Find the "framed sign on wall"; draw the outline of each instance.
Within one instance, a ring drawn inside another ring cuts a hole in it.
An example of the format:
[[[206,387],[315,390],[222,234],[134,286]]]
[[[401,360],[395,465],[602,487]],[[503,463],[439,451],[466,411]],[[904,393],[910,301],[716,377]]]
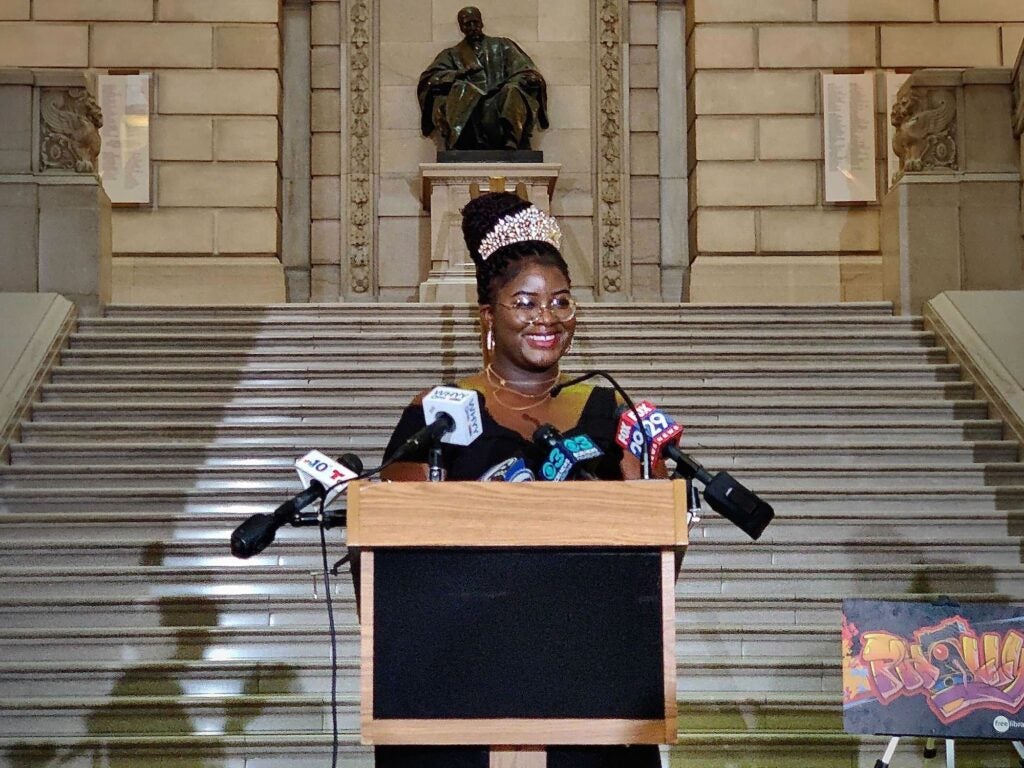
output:
[[[102,143],[99,161],[99,172],[105,191],[113,204],[147,204],[151,202],[150,163],[150,125],[151,73],[129,75],[101,75],[97,77],[97,97],[103,116],[103,125],[100,132]]]

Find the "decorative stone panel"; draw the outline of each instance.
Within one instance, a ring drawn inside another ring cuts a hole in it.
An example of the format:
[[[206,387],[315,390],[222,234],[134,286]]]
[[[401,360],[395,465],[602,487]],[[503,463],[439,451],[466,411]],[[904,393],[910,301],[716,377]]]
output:
[[[628,132],[624,123],[625,103],[624,60],[628,4],[621,0],[602,0],[599,9],[597,43],[597,94],[598,104],[597,127],[598,134],[597,197],[598,276],[597,287],[599,294],[628,294],[630,272],[626,257],[629,240],[629,219],[627,203],[628,171]]]
[[[952,70],[926,69],[914,73],[900,88],[890,118],[894,128],[893,149],[900,161],[900,173],[997,172],[1016,173],[1019,169],[1019,157],[1011,126],[1007,119],[1014,109],[1010,69],[974,69]]]
[[[900,90],[891,113],[891,121],[896,130],[893,139],[893,149],[900,162],[899,172],[917,172],[939,168],[958,169],[956,140],[957,94],[953,88],[930,88],[914,85],[911,78]]]
[[[348,219],[347,223],[348,279],[347,292],[358,298],[370,299],[374,291],[374,226],[375,220],[373,108],[376,98],[373,88],[374,79],[374,55],[372,46],[374,25],[375,3],[368,0],[356,0],[348,5],[348,74],[349,78],[348,99]]]
[[[96,101],[85,88],[65,87],[52,87],[39,89],[40,141],[39,168],[44,171],[51,170],[89,174],[95,173],[101,144],[99,130],[103,123],[101,111]]]

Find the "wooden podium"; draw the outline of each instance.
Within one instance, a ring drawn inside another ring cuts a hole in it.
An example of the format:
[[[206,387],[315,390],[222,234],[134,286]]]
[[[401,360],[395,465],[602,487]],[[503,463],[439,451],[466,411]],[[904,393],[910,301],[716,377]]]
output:
[[[361,638],[361,722],[363,743],[375,745],[492,745],[491,765],[545,766],[544,745],[660,744],[676,741],[675,578],[687,542],[686,491],[684,481],[645,481],[545,483],[379,483],[355,482],[348,489],[348,544],[358,555]]]

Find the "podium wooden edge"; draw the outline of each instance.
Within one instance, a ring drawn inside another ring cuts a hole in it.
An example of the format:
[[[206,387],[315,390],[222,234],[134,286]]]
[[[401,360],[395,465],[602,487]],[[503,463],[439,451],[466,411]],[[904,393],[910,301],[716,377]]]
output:
[[[366,745],[500,745],[508,747],[529,747],[585,744],[589,745],[664,744],[665,720],[589,719],[455,719],[433,720],[396,719],[392,720],[375,720],[362,735],[362,743]],[[543,741],[539,744],[538,734],[544,735]]]
[[[558,483],[405,482],[399,483],[369,483],[357,480],[348,487],[348,545],[353,548],[394,547],[529,547],[566,546],[683,548],[688,542],[686,482],[681,480],[637,480]],[[500,502],[501,515],[481,515],[481,510],[495,505]]]

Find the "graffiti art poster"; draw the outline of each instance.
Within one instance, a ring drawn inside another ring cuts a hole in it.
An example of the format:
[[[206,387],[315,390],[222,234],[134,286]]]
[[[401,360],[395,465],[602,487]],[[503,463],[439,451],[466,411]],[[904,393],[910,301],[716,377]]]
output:
[[[844,727],[848,733],[1020,740],[1024,739],[1024,605],[848,599],[843,601],[842,632]]]

